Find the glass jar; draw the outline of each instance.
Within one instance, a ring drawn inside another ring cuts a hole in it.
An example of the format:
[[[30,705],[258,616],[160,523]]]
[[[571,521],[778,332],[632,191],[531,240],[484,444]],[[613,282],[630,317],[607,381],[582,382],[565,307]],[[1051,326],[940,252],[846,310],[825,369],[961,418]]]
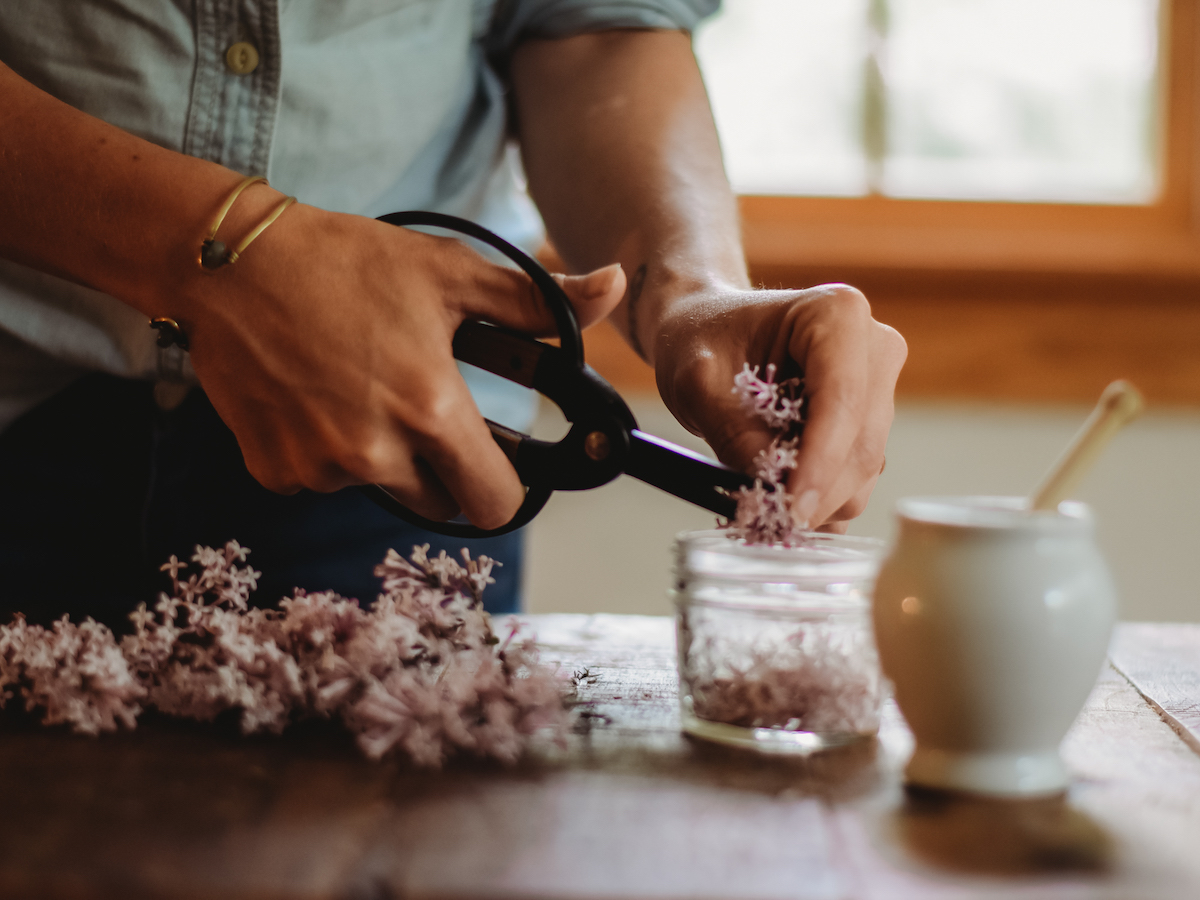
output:
[[[775,753],[805,753],[844,744],[877,733],[883,685],[871,624],[870,591],[884,548],[876,539],[812,533],[799,546],[755,545],[729,538],[722,530],[683,533],[676,540],[675,601],[681,712],[684,731],[700,738]]]

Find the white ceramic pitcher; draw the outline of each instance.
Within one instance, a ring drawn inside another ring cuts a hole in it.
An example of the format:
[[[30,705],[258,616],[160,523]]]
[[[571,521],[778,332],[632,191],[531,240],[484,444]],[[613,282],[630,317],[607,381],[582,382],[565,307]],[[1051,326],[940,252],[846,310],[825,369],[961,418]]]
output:
[[[916,748],[905,772],[910,784],[999,795],[1033,795],[1062,791],[1070,781],[1058,753],[1059,744],[1084,703],[1103,664],[1115,616],[1115,591],[1106,566],[1094,543],[1092,515],[1083,503],[1062,503],[1057,512],[1028,512],[1023,497],[904,498],[897,506],[899,533],[878,577],[873,602],[874,625],[883,671],[894,682],[896,699],[916,738]]]

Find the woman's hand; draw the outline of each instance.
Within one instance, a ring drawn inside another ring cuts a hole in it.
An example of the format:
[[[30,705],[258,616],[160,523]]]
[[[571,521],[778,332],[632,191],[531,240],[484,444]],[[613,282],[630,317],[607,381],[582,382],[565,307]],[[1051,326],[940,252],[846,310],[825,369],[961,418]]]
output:
[[[510,463],[493,440],[456,367],[450,344],[464,319],[482,319],[529,333],[554,333],[553,318],[526,274],[491,263],[457,240],[432,236],[370,220],[297,205],[287,210],[233,265],[189,280],[187,291],[169,312],[188,332],[193,365],[216,410],[236,435],[250,473],[269,489],[333,491],[351,484],[378,483],[419,514],[442,521],[461,511],[477,526],[491,529],[507,522],[523,500],[524,490]],[[619,302],[626,284],[619,266],[561,280],[584,325],[604,316]],[[247,192],[229,234],[245,231],[281,198],[275,191],[260,189]]]
[[[742,254],[736,201],[725,177],[715,128],[689,36],[680,32],[621,31],[523,43],[514,55],[512,70],[520,140],[532,194],[539,204],[557,250],[574,271],[587,271],[609,260],[620,260],[630,275],[630,292],[611,320],[655,370],[663,400],[686,427],[706,438],[725,462],[746,472],[772,437],[762,423],[744,414],[731,390],[743,363],[779,365],[782,376],[804,373],[808,408],[799,466],[789,481],[798,519],[835,529],[862,510],[880,470],[893,409],[892,392],[907,349],[897,332],[875,321],[862,294],[839,284],[800,291],[752,291]]]
[[[804,380],[805,421],[797,467],[787,483],[797,521],[807,526],[838,530],[862,512],[883,466],[887,436],[893,416],[893,391],[907,352],[905,342],[895,330],[874,320],[865,297],[851,286],[833,284],[797,291],[714,290],[674,300],[658,331],[654,354],[658,385],[666,404],[686,427],[705,438],[725,464],[750,472],[754,458],[773,438],[763,421],[744,412],[732,391],[733,379],[747,361],[762,368],[774,362],[783,377],[801,374]]]
[[[461,509],[478,527],[491,528],[507,523],[524,497],[520,482],[477,411],[452,359],[452,335],[465,318],[480,318],[528,332],[553,332],[553,321],[526,275],[488,262],[456,240],[435,238],[361,217],[329,213],[300,204],[289,208],[248,247],[237,263],[209,273],[196,264],[200,241],[222,202],[243,177],[221,166],[160,147],[65,105],[0,65],[0,159],[21,177],[0,180],[0,255],[107,293],[149,317],[166,316],[179,321],[189,338],[194,368],[219,414],[235,433],[251,473],[272,490],[332,490],[354,483],[378,482],[415,511],[431,518],[449,518]],[[626,279],[616,266],[563,281],[583,323],[606,315],[622,296]],[[258,184],[242,193],[221,226],[221,240],[240,240],[284,198],[278,191]]]

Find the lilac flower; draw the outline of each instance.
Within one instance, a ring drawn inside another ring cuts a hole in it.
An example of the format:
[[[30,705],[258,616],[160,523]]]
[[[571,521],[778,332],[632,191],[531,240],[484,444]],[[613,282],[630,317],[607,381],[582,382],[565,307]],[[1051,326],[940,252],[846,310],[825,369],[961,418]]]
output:
[[[182,568],[187,568],[187,564],[178,560],[173,553],[169,558],[167,563],[160,566],[160,571],[168,571],[173,582],[178,580],[178,573]]]
[[[752,632],[709,628],[703,621],[691,622],[694,638],[684,653],[684,678],[691,696],[694,714],[702,719],[751,728],[777,728],[833,733],[872,733],[878,728],[880,704],[884,688],[870,631],[858,623],[831,620],[798,624],[778,623]]]
[[[876,653],[868,628],[830,616],[829,621],[798,624],[764,620],[744,629],[729,628],[722,618],[717,626],[683,612],[681,631],[693,637],[681,651],[681,674],[697,718],[749,728],[776,728],[822,732],[871,733],[877,729],[882,687]],[[804,541],[807,523],[795,523],[785,485],[798,460],[803,403],[799,379],[774,384],[775,368],[769,365],[762,380],[757,369],[746,365],[735,379],[734,389],[746,410],[760,417],[776,434],[770,445],[754,459],[755,484],[738,490],[736,516],[725,525],[729,536],[751,542],[794,546]]]
[[[771,363],[766,367],[764,379],[758,376],[759,368],[744,364],[743,370],[735,377],[733,391],[740,399],[743,409],[761,418],[776,434],[769,447],[759,453],[754,462],[755,483],[753,487],[739,489],[736,495],[738,505],[735,517],[724,525],[730,537],[756,543],[791,545],[800,541],[809,523],[796,523],[792,515],[792,498],[785,489],[788,476],[797,464],[800,440],[795,432],[802,423],[804,399],[801,380],[796,378],[775,382],[776,367]]]
[[[191,560],[200,570],[179,578],[189,566],[172,557],[163,568],[172,578],[173,595],[161,595],[152,613],[143,602],[130,616],[136,630],[118,645],[108,629],[90,620],[76,627],[65,618],[50,631],[26,624],[22,616],[0,629],[0,708],[18,686],[29,710],[41,709],[46,723],[64,722],[85,733],[135,726],[139,703],[166,713],[206,721],[226,710],[239,710],[243,732],[281,731],[293,720],[309,716],[337,717],[355,734],[362,752],[373,759],[400,752],[421,765],[438,765],[458,751],[514,762],[531,734],[543,727],[565,732],[564,683],[554,672],[539,666],[534,641],[517,642],[515,629],[501,648],[481,603],[495,561],[463,552],[462,564],[443,553],[430,560],[427,545],[415,548],[407,561],[391,550],[375,572],[383,579],[383,591],[369,610],[332,592],[308,594],[298,589],[275,610],[252,608],[247,602],[260,574],[244,564],[249,550],[232,541],[221,550],[198,546]]]
[[[759,368],[745,363],[742,371],[735,376],[733,391],[740,398],[743,409],[762,419],[772,430],[783,432],[802,420],[803,395],[799,393],[803,385],[801,379],[793,378],[775,383],[774,378],[777,369],[774,364],[767,364],[763,379],[758,376]]]
[[[155,615],[147,610],[145,602],[141,602],[135,610],[129,616],[130,621],[134,624],[137,631],[140,634],[145,632],[147,626],[155,621]]]
[[[48,629],[27,623],[19,613],[8,626],[0,626],[0,705],[13,696],[9,686],[17,686],[28,710],[42,709],[45,724],[67,723],[77,731],[89,734],[115,730],[119,724],[132,728],[140,711],[139,701],[146,693],[135,678],[108,628],[89,618],[79,625],[71,623],[65,616]]]

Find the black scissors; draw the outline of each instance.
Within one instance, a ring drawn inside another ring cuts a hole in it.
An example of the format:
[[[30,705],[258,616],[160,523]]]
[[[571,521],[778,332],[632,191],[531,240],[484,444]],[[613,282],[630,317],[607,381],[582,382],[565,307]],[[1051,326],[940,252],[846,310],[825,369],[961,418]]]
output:
[[[708,458],[639,430],[634,416],[617,392],[585,363],[580,329],[571,303],[559,285],[540,264],[503,238],[468,220],[440,213],[413,211],[381,215],[380,221],[399,226],[433,226],[464,234],[497,249],[527,273],[540,290],[554,318],[561,343],[557,347],[504,328],[473,321],[464,322],[453,339],[454,357],[541,393],[559,406],[572,428],[559,442],[545,442],[487,420],[492,435],[511,461],[527,491],[524,501],[510,522],[490,531],[466,523],[434,521],[413,512],[377,484],[362,488],[373,501],[404,520],[428,530],[456,537],[485,537],[505,534],[528,523],[543,507],[554,490],[582,490],[601,486],[625,473],[722,516],[732,519],[737,505],[730,492],[753,484],[754,479]]]

